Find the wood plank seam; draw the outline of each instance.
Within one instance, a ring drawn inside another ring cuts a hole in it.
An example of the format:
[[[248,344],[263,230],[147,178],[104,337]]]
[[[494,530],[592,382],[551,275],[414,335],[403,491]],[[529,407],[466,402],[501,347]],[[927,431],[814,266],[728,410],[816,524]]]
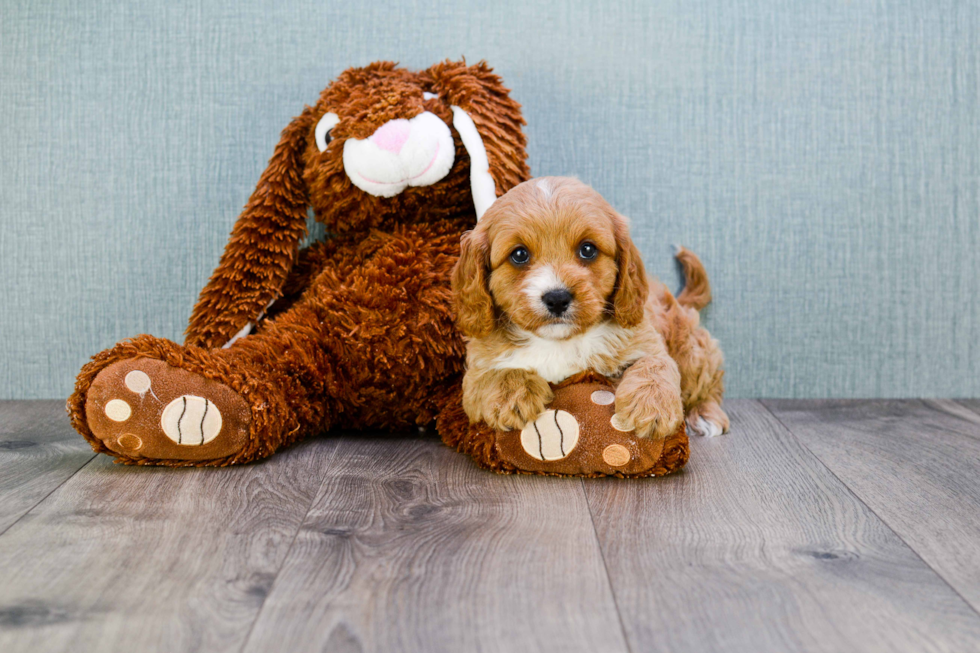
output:
[[[980,635],[980,620],[958,595],[833,474],[758,402],[737,400],[727,407],[742,438],[694,439],[691,463],[683,473],[646,483],[598,483],[585,486],[622,619],[637,650],[765,651],[810,650],[834,651],[971,650]]]
[[[0,531],[1,538],[26,516],[43,503],[58,490],[83,469],[94,461],[98,454],[93,454],[85,463],[80,466],[70,475],[22,514],[2,531]]]
[[[597,549],[599,553],[608,586],[616,612],[617,618],[626,648],[628,652],[632,653],[632,646],[628,635],[620,608],[617,594],[613,586],[606,559],[605,551],[597,531],[591,502],[585,489],[585,484],[586,480],[594,482],[602,482],[602,479],[580,479],[581,487],[582,491],[589,514]],[[631,482],[631,479],[617,480],[619,482]]]
[[[961,398],[951,400],[958,405],[963,407],[980,416],[980,399],[967,399]],[[976,407],[972,405],[972,402],[978,402],[978,405]]]
[[[970,610],[980,617],[980,612],[957,588],[952,585],[942,573],[922,557],[919,551],[915,548],[881,515],[876,511],[847,483],[814,452],[807,446],[805,442],[792,431],[767,404],[767,400],[759,400],[760,403],[799,445],[827,470],[854,498],[868,509],[900,541],[954,593],[968,606]],[[936,410],[921,400],[915,400],[929,410]]]
[[[273,594],[281,572],[289,558],[298,536],[306,523],[311,510],[322,493],[328,477],[327,471],[337,454],[339,448],[337,439],[334,439],[332,451],[323,467],[324,473],[316,492],[311,493],[311,499],[302,518],[297,521],[296,529],[276,571],[276,575],[262,600],[260,607],[256,610],[250,625],[239,649],[240,653],[246,650],[260,616],[264,610],[269,597]]]
[[[959,399],[953,399],[956,403],[963,406],[980,415],[980,408],[975,408],[966,402],[980,401],[980,399],[975,400],[971,399],[965,399],[961,398]]]
[[[581,480],[532,477],[502,477],[479,469],[469,460],[431,438],[417,440],[346,438],[329,473],[334,478],[323,487],[251,632],[245,650],[381,650],[486,651],[552,650],[558,640],[566,650],[628,651],[625,641],[619,646],[613,631],[619,618],[609,588],[599,551],[588,546],[587,535],[594,527],[573,488],[582,488]],[[569,573],[569,562],[579,573]]]
[[[959,433],[974,440],[980,440],[980,412],[968,403],[971,400],[960,399],[928,398],[923,398],[913,400],[930,411],[938,413],[946,417],[966,422],[977,429],[977,432],[967,431]]]

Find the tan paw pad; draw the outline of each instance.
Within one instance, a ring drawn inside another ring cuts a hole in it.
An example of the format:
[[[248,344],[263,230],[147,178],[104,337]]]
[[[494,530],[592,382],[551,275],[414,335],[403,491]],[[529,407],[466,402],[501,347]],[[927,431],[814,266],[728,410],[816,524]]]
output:
[[[125,451],[136,451],[140,449],[143,443],[141,438],[133,434],[127,433],[120,436],[117,440],[117,447]]]
[[[602,457],[605,462],[611,466],[616,467],[622,467],[631,461],[631,455],[629,451],[625,446],[618,444],[613,444],[606,447],[602,453]]]

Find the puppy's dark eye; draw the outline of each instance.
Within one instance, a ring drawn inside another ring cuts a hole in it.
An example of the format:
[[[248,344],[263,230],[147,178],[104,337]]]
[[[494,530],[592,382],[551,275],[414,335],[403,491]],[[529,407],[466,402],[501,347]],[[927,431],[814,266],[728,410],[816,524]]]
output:
[[[516,265],[523,265],[528,262],[530,255],[528,251],[525,247],[516,247],[511,253],[509,259]]]
[[[598,253],[597,247],[592,242],[584,242],[579,246],[578,255],[582,260],[591,260],[595,259]]]

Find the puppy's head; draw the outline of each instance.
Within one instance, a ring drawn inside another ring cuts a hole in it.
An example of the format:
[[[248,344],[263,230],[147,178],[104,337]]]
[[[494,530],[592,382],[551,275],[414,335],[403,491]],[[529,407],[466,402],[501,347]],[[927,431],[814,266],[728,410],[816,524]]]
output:
[[[574,178],[548,177],[521,183],[497,200],[488,210],[475,229],[463,236],[461,257],[453,276],[458,326],[467,337],[486,337],[502,317],[523,329],[544,338],[563,339],[574,336],[609,318],[626,327],[634,327],[642,320],[648,285],[641,258],[629,236],[628,223],[597,192]]]

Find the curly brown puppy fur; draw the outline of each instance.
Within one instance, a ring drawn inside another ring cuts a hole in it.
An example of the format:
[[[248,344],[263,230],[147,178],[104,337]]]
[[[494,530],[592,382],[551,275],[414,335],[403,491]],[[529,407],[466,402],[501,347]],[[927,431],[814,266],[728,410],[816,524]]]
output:
[[[280,142],[235,226],[220,262],[192,314],[184,346],[148,335],[126,341],[94,357],[81,371],[68,406],[73,425],[98,450],[135,464],[222,465],[246,462],[267,456],[287,444],[334,426],[400,428],[432,422],[451,390],[459,385],[465,348],[454,326],[449,275],[458,258],[460,234],[474,225],[481,207],[529,176],[520,108],[486,63],[444,62],[417,73],[383,62],[345,71],[283,131]],[[333,237],[299,252],[309,207]]]
[[[629,236],[628,223],[597,192],[573,178],[542,178],[522,183],[497,200],[474,230],[464,235],[461,258],[453,273],[458,325],[468,338],[467,369],[463,383],[463,404],[469,419],[500,430],[520,429],[542,412],[553,397],[550,385],[588,369],[617,381],[616,415],[621,425],[643,437],[663,438],[676,430],[687,411],[690,428],[701,435],[728,431],[729,421],[722,409],[722,354],[717,342],[699,324],[698,310],[711,299],[706,275],[697,257],[683,249],[678,254],[689,284],[677,299],[661,283],[647,276],[639,253]]]

